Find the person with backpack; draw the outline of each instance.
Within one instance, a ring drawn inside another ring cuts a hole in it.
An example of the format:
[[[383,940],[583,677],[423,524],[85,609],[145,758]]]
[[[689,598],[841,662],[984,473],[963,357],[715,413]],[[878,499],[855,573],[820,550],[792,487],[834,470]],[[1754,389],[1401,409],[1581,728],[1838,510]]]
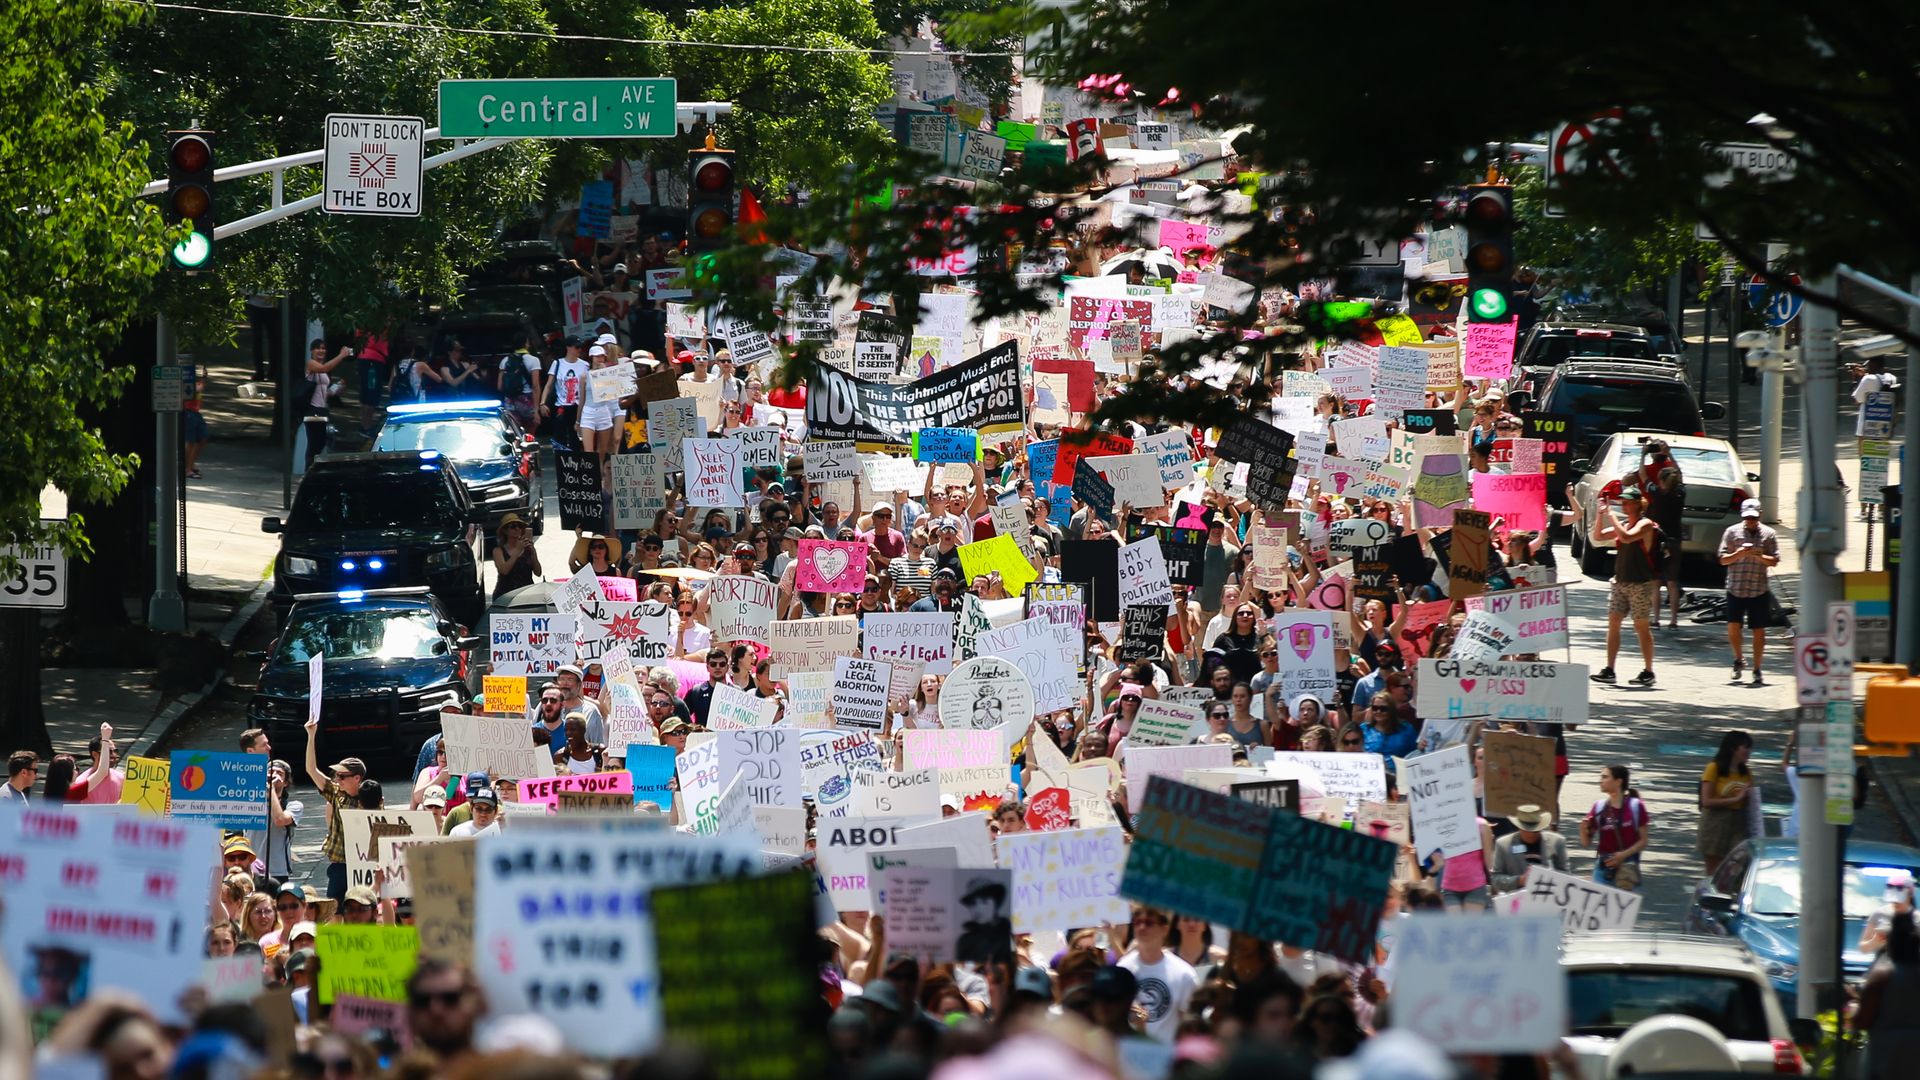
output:
[[[1620,633],[1623,619],[1631,617],[1644,662],[1644,670],[1629,681],[1635,685],[1651,687],[1656,680],[1653,669],[1654,649],[1651,621],[1658,592],[1658,578],[1664,567],[1666,551],[1660,527],[1644,514],[1644,498],[1639,488],[1630,486],[1620,492],[1620,514],[1602,501],[1588,537],[1592,542],[1613,541],[1616,547],[1615,570],[1609,600],[1606,666],[1591,676],[1594,682],[1615,683],[1614,665],[1620,649]],[[1569,505],[1580,507],[1569,485]]]
[[[1580,825],[1581,845],[1596,849],[1596,863],[1591,877],[1596,882],[1638,893],[1641,881],[1640,856],[1649,842],[1649,817],[1644,801],[1630,783],[1630,769],[1625,765],[1604,766],[1598,782],[1603,798],[1594,803]]]
[[[1660,469],[1654,484],[1646,488],[1646,514],[1659,529],[1661,536],[1661,565],[1656,576],[1656,587],[1665,585],[1669,615],[1666,626],[1670,629],[1677,628],[1681,599],[1679,579],[1681,567],[1685,487],[1679,467],[1668,464]],[[1656,590],[1653,624],[1658,625],[1659,597]]]
[[[502,399],[526,432],[533,433],[538,423],[538,404],[542,398],[542,364],[533,342],[529,341],[520,351],[501,360],[495,382]]]

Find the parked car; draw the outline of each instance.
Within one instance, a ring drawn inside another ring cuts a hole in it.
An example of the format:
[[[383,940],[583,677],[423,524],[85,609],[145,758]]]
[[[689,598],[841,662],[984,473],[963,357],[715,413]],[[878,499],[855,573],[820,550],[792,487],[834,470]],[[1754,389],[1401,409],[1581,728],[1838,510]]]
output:
[[[321,761],[330,762],[343,754],[402,758],[410,762],[421,744],[440,729],[440,711],[449,706],[464,709],[475,696],[472,657],[484,654],[484,638],[468,635],[426,587],[300,593],[265,658],[258,689],[248,704],[248,725],[266,728],[272,741],[292,755],[305,745],[310,696],[309,660],[320,655],[323,693],[320,716]]]
[[[1799,851],[1796,839],[1758,838],[1746,841],[1731,851],[1712,877],[1699,882],[1684,924],[1689,931],[1733,938],[1745,944],[1760,961],[1773,988],[1790,1006],[1796,997],[1799,966],[1798,920],[1801,908]],[[1884,903],[1887,879],[1896,872],[1920,873],[1920,849],[1888,843],[1851,840],[1845,847],[1842,892],[1844,926],[1842,932],[1844,977],[1851,985],[1862,981],[1873,958],[1854,949],[1867,918]]]
[[[455,472],[474,506],[488,513],[485,531],[490,538],[507,512],[517,513],[528,522],[533,535],[542,535],[544,524],[544,493],[536,438],[522,428],[510,411],[496,401],[411,403],[390,408],[372,447],[375,452],[437,451],[455,464]]]
[[[1591,458],[1577,459],[1570,464],[1575,474],[1575,496],[1583,512],[1583,523],[1596,521],[1601,504],[1617,504],[1624,478],[1642,465],[1642,445],[1653,439],[1665,440],[1682,475],[1685,491],[1681,544],[1684,555],[1717,556],[1719,540],[1726,528],[1739,522],[1739,506],[1750,497],[1748,484],[1758,482],[1758,475],[1747,471],[1736,450],[1722,439],[1632,430],[1608,436]],[[1605,571],[1608,553],[1615,549],[1614,541],[1590,541],[1587,528],[1575,529],[1570,548],[1584,572],[1595,576]]]
[[[262,531],[281,535],[281,549],[274,562],[274,584],[269,599],[282,623],[298,595],[353,590],[426,585],[454,616],[469,625],[478,625],[485,608],[474,547],[478,526],[487,523],[488,513],[472,504],[454,466],[437,450],[321,456],[304,474],[287,519],[265,517]]]
[[[1537,397],[1522,391],[1509,396],[1509,408],[1565,414],[1571,418],[1570,449],[1573,458],[1591,457],[1607,436],[1628,430],[1704,436],[1704,421],[1724,418],[1725,406],[1713,401],[1698,405],[1681,369],[1659,363],[1612,361],[1567,361],[1555,369]]]
[[[1623,1035],[1649,1018],[1676,1014],[1704,1022],[1717,1031],[1742,1072],[1800,1074],[1807,1068],[1796,1046],[1796,1026],[1770,987],[1768,977],[1757,958],[1741,943],[1720,938],[1652,931],[1584,932],[1564,940],[1560,962],[1568,981],[1568,1045],[1580,1064],[1581,1076],[1594,1080],[1606,1078],[1608,1060]],[[1802,1030],[1799,1037],[1815,1036],[1814,1030]]]
[[[1661,356],[1650,336],[1639,327],[1613,323],[1556,320],[1538,323],[1531,328],[1516,352],[1515,373],[1508,390],[1519,389],[1537,395],[1554,369],[1569,360],[1601,360],[1614,359],[1662,363]]]

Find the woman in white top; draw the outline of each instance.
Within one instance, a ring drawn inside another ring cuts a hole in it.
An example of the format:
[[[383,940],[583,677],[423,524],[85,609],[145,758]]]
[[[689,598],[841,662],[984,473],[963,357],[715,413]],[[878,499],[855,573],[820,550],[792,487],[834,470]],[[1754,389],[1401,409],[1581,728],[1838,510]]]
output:
[[[939,719],[939,698],[943,680],[943,676],[932,674],[922,675],[908,708],[905,712],[907,728],[922,729],[936,729],[942,726]]]
[[[586,740],[586,717],[584,713],[574,712],[567,715],[564,724],[566,735],[565,745],[555,756],[555,766],[572,775],[592,774],[601,771],[604,759],[604,747],[590,744]]]
[[[325,342],[316,338],[310,345],[310,352],[305,369],[307,382],[312,389],[308,399],[302,402],[304,408],[303,423],[307,441],[304,463],[308,466],[326,449],[329,435],[328,413],[332,384],[331,374],[341,363],[352,355],[351,346],[344,346],[331,360],[325,359]]]
[[[617,449],[618,426],[621,414],[618,400],[602,400],[595,393],[590,378],[585,380],[581,390],[582,398],[578,426],[583,450],[600,454],[603,459]],[[595,345],[589,349],[589,369],[596,370],[612,367],[614,361],[603,346]]]

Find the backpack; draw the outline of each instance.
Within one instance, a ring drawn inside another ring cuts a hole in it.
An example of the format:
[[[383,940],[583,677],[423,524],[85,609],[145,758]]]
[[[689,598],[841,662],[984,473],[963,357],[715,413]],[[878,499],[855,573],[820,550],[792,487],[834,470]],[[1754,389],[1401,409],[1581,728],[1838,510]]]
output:
[[[1647,563],[1657,579],[1663,577],[1669,556],[1665,533],[1657,523],[1648,519],[1651,527],[1647,539]]]
[[[391,404],[405,404],[416,403],[420,398],[413,385],[413,369],[420,362],[412,357],[402,361],[397,371],[398,376],[393,382],[391,398]]]
[[[525,364],[527,357],[522,352],[503,358],[501,371],[500,390],[503,398],[516,398],[529,391],[529,381]]]

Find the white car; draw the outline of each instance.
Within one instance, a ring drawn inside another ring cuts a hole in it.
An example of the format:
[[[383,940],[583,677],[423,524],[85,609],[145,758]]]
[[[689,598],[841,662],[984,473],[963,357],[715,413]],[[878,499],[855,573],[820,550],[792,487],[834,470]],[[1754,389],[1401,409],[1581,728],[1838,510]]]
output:
[[[1728,939],[1654,931],[1576,933],[1562,944],[1561,965],[1568,979],[1568,1045],[1579,1062],[1583,1080],[1605,1080],[1608,1061],[1622,1035],[1646,1018],[1667,1015],[1686,1016],[1706,1023],[1720,1034],[1741,1072],[1803,1074],[1808,1070],[1794,1039],[1818,1037],[1810,1022],[1790,1021],[1759,962],[1743,944]]]
[[[1594,542],[1589,534],[1603,502],[1617,508],[1622,478],[1634,473],[1643,463],[1643,443],[1657,439],[1667,441],[1674,463],[1680,468],[1685,492],[1681,541],[1684,555],[1717,556],[1719,542],[1726,528],[1739,523],[1739,505],[1750,497],[1759,475],[1748,472],[1737,451],[1723,439],[1650,431],[1625,431],[1606,437],[1591,458],[1573,461],[1575,498],[1582,512],[1582,526],[1574,531],[1570,548],[1585,574],[1596,575],[1607,572],[1613,541]]]

